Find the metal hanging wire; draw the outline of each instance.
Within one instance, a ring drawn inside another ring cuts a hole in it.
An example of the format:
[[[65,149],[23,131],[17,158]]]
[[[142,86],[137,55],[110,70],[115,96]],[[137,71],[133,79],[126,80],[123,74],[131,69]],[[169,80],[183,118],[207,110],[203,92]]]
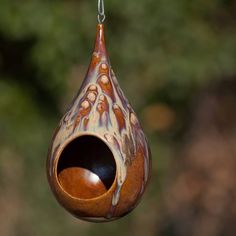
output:
[[[98,0],[98,20],[99,24],[102,24],[105,20],[106,16],[105,15],[104,4],[104,0]]]

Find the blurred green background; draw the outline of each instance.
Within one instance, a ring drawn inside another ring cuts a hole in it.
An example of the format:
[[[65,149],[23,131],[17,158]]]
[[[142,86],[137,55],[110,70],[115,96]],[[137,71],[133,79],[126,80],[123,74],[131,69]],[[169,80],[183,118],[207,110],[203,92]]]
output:
[[[101,235],[174,236],[227,236],[236,234],[236,123],[236,0],[132,0],[126,1],[110,0],[105,1],[106,19],[106,41],[112,64],[121,86],[137,113],[149,140],[153,156],[153,166],[152,179],[142,202],[133,212],[119,221],[103,224],[86,223],[75,219],[60,207],[55,200],[48,186],[45,170],[47,150],[53,131],[78,89],[85,75],[93,47],[97,18],[97,1],[81,0],[54,1],[38,0],[0,0],[0,196],[0,236],[59,236],[70,235],[97,236]]]

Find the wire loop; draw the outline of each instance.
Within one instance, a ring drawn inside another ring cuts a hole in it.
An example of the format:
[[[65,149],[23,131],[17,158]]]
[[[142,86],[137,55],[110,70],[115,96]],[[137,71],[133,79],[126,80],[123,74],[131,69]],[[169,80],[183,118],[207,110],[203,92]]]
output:
[[[105,15],[104,4],[104,0],[98,0],[98,20],[99,24],[102,24],[105,20],[106,16]]]

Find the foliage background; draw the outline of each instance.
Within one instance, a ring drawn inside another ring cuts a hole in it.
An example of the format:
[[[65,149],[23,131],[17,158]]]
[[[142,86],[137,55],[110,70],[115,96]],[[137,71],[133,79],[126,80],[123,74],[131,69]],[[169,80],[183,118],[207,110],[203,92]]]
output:
[[[235,106],[236,98],[236,2],[232,0],[147,0],[143,1],[131,0],[123,2],[115,0],[105,1],[106,13],[106,40],[113,67],[123,89],[139,116],[150,142],[153,156],[153,167],[152,180],[142,202],[134,212],[119,221],[106,224],[94,224],[78,221],[58,206],[49,189],[45,173],[45,164],[48,146],[54,128],[82,82],[90,59],[95,34],[97,1],[82,0],[52,1],[35,0],[19,1],[1,0],[0,5],[0,205],[0,236],[21,236],[82,235],[86,236],[101,235],[158,235],[169,236],[182,235],[205,236],[235,235],[236,229],[235,181],[236,165],[236,128],[235,124],[236,112]]]

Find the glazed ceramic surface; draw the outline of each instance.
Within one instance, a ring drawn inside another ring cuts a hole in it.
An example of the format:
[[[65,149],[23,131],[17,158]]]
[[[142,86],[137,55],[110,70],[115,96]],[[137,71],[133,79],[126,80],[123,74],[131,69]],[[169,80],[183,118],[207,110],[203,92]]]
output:
[[[59,203],[71,213],[78,218],[91,221],[107,221],[116,219],[130,212],[138,203],[144,191],[150,176],[150,171],[151,165],[149,148],[144,134],[137,117],[134,111],[125,97],[117,81],[109,60],[105,45],[103,24],[98,24],[95,46],[92,56],[91,62],[86,76],[79,91],[72,104],[61,120],[58,127],[55,132],[48,155],[47,168],[48,179],[51,187]]]

